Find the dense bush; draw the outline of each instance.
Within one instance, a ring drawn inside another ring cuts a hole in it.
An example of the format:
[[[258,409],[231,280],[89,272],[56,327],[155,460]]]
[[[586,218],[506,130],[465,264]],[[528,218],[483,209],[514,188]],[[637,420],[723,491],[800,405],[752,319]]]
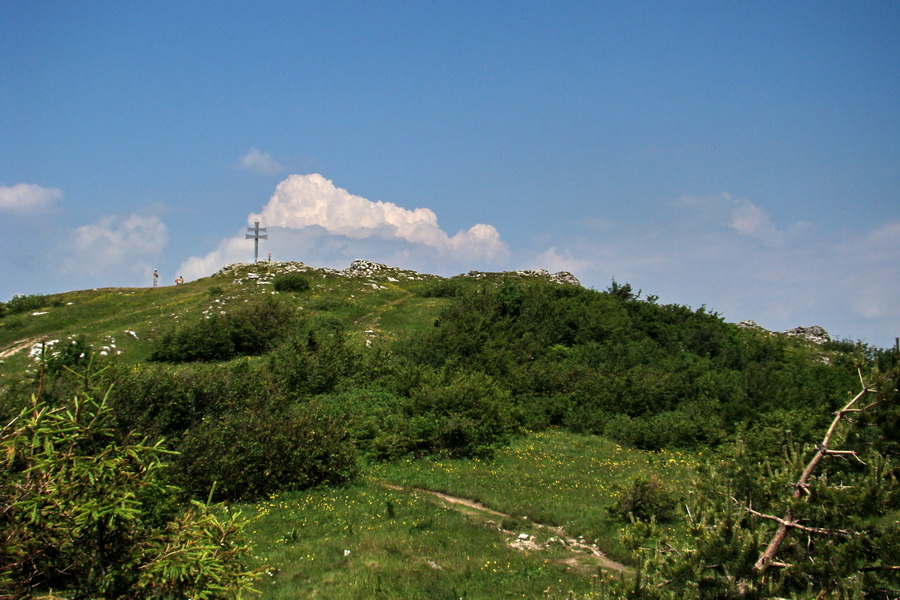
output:
[[[302,292],[308,290],[310,285],[307,279],[300,273],[293,272],[277,275],[273,281],[273,286],[276,291],[297,292]]]
[[[232,597],[236,590],[249,587],[255,576],[245,567],[250,553],[236,516],[218,517],[214,508],[199,502],[184,510],[173,503],[173,495],[179,491],[163,483],[160,474],[167,454],[159,445],[128,438],[122,441],[110,424],[110,406],[87,397],[76,398],[69,407],[52,408],[36,401],[0,432],[0,498],[4,498],[0,521],[0,595],[5,598],[50,597],[133,599],[202,597],[211,599]]]
[[[464,288],[460,281],[456,279],[440,278],[426,281],[420,284],[415,288],[415,292],[420,296],[434,298],[447,298],[459,296],[463,293]]]
[[[384,377],[375,385],[345,389],[318,399],[326,412],[346,420],[350,431],[361,451],[375,459],[388,460],[410,455],[417,456],[436,454],[453,457],[489,456],[518,430],[517,410],[508,392],[501,389],[490,377],[478,372],[470,373],[411,368],[401,370],[399,377]]]
[[[717,459],[709,462],[693,483],[694,490],[686,499],[682,533],[674,535],[650,524],[638,523],[624,532],[623,541],[642,555],[642,577],[626,597],[644,600],[672,600],[686,598],[799,598],[883,599],[900,597],[900,581],[895,574],[900,560],[900,532],[896,517],[900,504],[897,492],[896,447],[880,447],[855,434],[897,411],[897,371],[878,381],[853,408],[861,412],[831,414],[826,406],[821,412],[825,419],[814,444],[802,445],[769,437],[769,455],[753,449],[753,435],[725,449]],[[785,426],[795,424],[797,415],[784,412]],[[774,427],[756,433],[772,435]]]
[[[653,520],[658,522],[670,520],[674,515],[674,511],[676,504],[676,498],[666,487],[657,475],[636,477],[618,492],[615,502],[609,511],[615,518],[625,521],[632,519],[647,521]]]
[[[211,361],[227,360],[240,355],[257,355],[269,351],[287,336],[299,319],[293,307],[267,295],[261,299],[240,306],[225,314],[214,314],[195,322],[178,325],[162,333],[153,343],[150,360],[172,362]]]
[[[615,284],[606,293],[540,281],[506,280],[498,285],[487,281],[470,285],[441,311],[434,328],[397,345],[396,354],[402,362],[439,369],[449,365],[455,370],[484,372],[502,389],[511,393],[529,427],[563,425],[578,432],[610,434],[620,441],[648,449],[676,446],[689,447],[719,444],[741,421],[753,422],[769,411],[792,410],[824,404],[834,409],[841,398],[838,391],[853,383],[856,371],[848,360],[825,364],[809,351],[784,339],[738,328],[703,308],[696,310],[680,305],[658,305],[653,298],[641,300],[628,284]]]
[[[242,360],[233,363],[181,365],[153,364],[110,368],[102,374],[102,381],[111,388],[110,397],[118,429],[125,431],[134,430],[156,437],[163,437],[176,443],[183,433],[198,423],[207,415],[218,415],[231,411],[238,411],[267,400],[278,403],[266,373]]]
[[[297,395],[326,393],[334,389],[338,382],[354,373],[358,358],[356,354],[346,343],[344,327],[340,322],[329,316],[310,317],[292,331],[287,340],[270,356],[269,365],[274,377],[285,394],[293,396]]]
[[[173,478],[191,493],[204,498],[215,486],[214,499],[258,499],[286,489],[301,489],[320,484],[341,484],[353,478],[357,471],[355,447],[345,427],[337,420],[320,413],[313,404],[301,404],[291,410],[277,411],[255,408],[218,416],[210,415],[186,433],[179,447],[180,452],[173,467]]]
[[[407,436],[408,451],[426,453],[438,453],[456,457],[489,455],[501,444],[505,443],[517,429],[514,406],[510,394],[499,386],[488,376],[478,372],[456,373],[445,371],[429,375],[411,391],[409,399],[401,406],[407,423],[400,433]]]
[[[16,314],[39,309],[47,305],[49,301],[49,296],[41,294],[34,294],[30,295],[16,295],[6,303],[0,302],[0,318],[10,314]]]
[[[344,481],[355,473],[355,447],[342,417],[313,408],[306,399],[301,400],[294,411],[286,409],[298,394],[274,380],[265,364],[237,361],[221,364],[116,366],[103,374],[104,383],[113,387],[110,396],[117,428],[122,432],[132,429],[155,436],[165,436],[170,449],[180,452],[168,472],[175,482],[195,496],[205,498],[216,481],[216,498],[253,498],[283,490]]]
[[[93,349],[91,345],[87,343],[83,336],[78,336],[68,341],[44,357],[44,363],[46,375],[53,376],[65,370],[72,370],[80,373],[86,369],[92,358]]]
[[[316,399],[323,413],[345,422],[358,450],[367,456],[378,459],[391,459],[399,457],[408,452],[410,444],[406,419],[401,410],[405,399],[393,392],[379,387],[355,387],[342,391],[320,396]]]

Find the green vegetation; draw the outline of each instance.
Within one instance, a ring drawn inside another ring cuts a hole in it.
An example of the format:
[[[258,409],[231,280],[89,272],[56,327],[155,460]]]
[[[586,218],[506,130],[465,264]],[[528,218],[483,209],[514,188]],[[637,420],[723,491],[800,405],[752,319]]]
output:
[[[27,409],[34,394],[54,412],[96,389],[106,390],[104,416],[116,444],[146,437],[168,467],[154,471],[157,484],[182,489],[166,510],[211,498],[243,503],[245,512],[260,515],[252,527],[254,552],[267,572],[266,597],[524,597],[739,598],[788,597],[881,598],[900,593],[890,579],[899,564],[897,470],[900,436],[896,352],[839,342],[820,346],[733,325],[705,309],[663,304],[615,281],[603,292],[555,282],[538,274],[500,273],[442,279],[384,267],[344,272],[273,263],[232,267],[211,278],[171,288],[85,291],[41,298],[41,310],[8,311],[0,319],[0,417],[6,424]],[[865,410],[835,426],[831,448],[808,482],[796,482],[861,375],[879,390],[867,389]],[[788,534],[765,570],[755,567],[780,520],[790,522]],[[585,557],[603,551],[636,570],[572,557],[578,547]],[[481,502],[491,510],[447,504],[430,491]],[[510,547],[518,532],[526,535],[522,551]],[[617,573],[593,580],[599,566]],[[791,497],[791,489],[808,489],[812,494]]]
[[[674,497],[682,497],[689,491],[691,476],[698,468],[704,455],[680,450],[649,452],[625,447],[601,437],[551,430],[519,437],[489,460],[476,458],[465,460],[432,459],[428,460],[405,460],[373,465],[369,472],[377,479],[408,487],[440,491],[475,500],[513,517],[553,526],[562,526],[571,535],[600,541],[604,551],[617,559],[628,560],[628,553],[617,538],[624,525],[610,510],[635,478],[664,478]]]
[[[112,426],[109,404],[86,397],[75,397],[69,406],[50,407],[36,399],[3,429],[0,441],[0,496],[3,500],[0,529],[0,596],[13,598],[30,597],[36,592],[53,592],[58,597],[122,598],[231,597],[236,590],[249,589],[255,575],[247,566],[250,553],[238,515],[218,516],[216,507],[200,501],[179,509],[171,500],[178,490],[164,484],[159,476],[166,453],[161,444],[129,439],[119,441]]]
[[[300,273],[287,273],[276,276],[273,281],[273,286],[276,291],[303,292],[309,289],[310,285],[307,279]]]
[[[208,314],[194,322],[182,323],[167,330],[154,340],[149,360],[167,362],[222,361],[239,356],[249,356],[262,354],[272,349],[291,332],[293,325],[297,322],[295,309],[271,297],[264,297],[242,305],[233,311]]]

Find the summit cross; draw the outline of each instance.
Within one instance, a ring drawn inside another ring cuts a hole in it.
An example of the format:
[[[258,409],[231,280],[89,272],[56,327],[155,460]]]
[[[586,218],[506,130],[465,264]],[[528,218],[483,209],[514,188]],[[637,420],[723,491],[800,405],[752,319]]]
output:
[[[254,227],[248,227],[247,231],[252,233],[245,234],[245,239],[254,239],[254,262],[258,262],[258,257],[259,239],[268,239],[268,236],[263,232],[266,232],[266,228],[260,228],[257,220]]]

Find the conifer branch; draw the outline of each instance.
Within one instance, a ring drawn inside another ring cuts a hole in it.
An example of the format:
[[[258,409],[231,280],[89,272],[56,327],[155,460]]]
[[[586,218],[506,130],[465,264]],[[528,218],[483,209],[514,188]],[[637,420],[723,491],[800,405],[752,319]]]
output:
[[[829,450],[829,446],[838,426],[848,413],[863,410],[855,407],[856,403],[868,394],[876,391],[874,384],[866,384],[861,368],[857,368],[862,389],[842,408],[834,413],[835,417],[828,429],[823,439],[798,480],[794,485],[793,500],[799,500],[806,492],[808,498],[808,484],[810,479],[823,458],[830,453],[837,452]],[[806,528],[796,523],[790,510],[787,510],[782,518],[773,517],[760,514],[759,516],[779,522],[779,526],[766,548],[762,553],[754,566],[755,571],[762,573],[772,564],[774,558],[790,529],[799,529],[813,533],[821,533],[811,528]]]

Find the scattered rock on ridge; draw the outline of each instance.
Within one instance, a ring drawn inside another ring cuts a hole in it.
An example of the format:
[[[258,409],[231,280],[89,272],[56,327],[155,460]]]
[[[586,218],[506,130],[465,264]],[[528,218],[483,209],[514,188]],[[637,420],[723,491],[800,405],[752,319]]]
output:
[[[830,336],[825,329],[819,326],[812,326],[808,327],[797,327],[785,331],[781,334],[783,335],[821,345],[831,341]],[[758,325],[754,320],[745,319],[736,324],[737,326],[746,329],[751,329],[768,333],[775,336],[774,332],[769,331]]]
[[[345,273],[353,275],[359,275],[368,276],[381,271],[391,270],[391,268],[383,264],[361,259],[356,259],[345,269]]]
[[[557,284],[565,284],[581,286],[581,282],[573,275],[569,272],[562,271],[552,274],[543,268],[538,270],[521,270],[505,272],[499,274],[509,276],[534,277],[544,277]],[[489,273],[472,270],[465,274],[464,276],[478,279],[486,277],[490,275],[496,275],[496,273]]]
[[[235,283],[242,283],[249,278],[259,285],[270,283],[276,275],[294,272],[301,272],[337,275],[345,277],[372,277],[379,276],[396,283],[400,278],[421,280],[431,276],[421,274],[415,271],[403,269],[367,260],[356,259],[344,270],[312,267],[301,262],[278,262],[236,263],[228,265],[219,270],[215,275],[236,276]],[[471,271],[463,276],[478,278],[482,278],[492,275],[547,278],[553,283],[581,286],[581,282],[570,272],[562,271],[552,274],[543,268],[539,270],[521,270],[497,273]]]
[[[560,271],[550,276],[552,281],[556,283],[573,285],[577,286],[581,286],[581,282],[571,273],[566,271]]]
[[[830,342],[831,340],[830,336],[825,329],[819,326],[811,326],[809,327],[797,327],[783,332],[785,336],[797,338],[821,345]]]

